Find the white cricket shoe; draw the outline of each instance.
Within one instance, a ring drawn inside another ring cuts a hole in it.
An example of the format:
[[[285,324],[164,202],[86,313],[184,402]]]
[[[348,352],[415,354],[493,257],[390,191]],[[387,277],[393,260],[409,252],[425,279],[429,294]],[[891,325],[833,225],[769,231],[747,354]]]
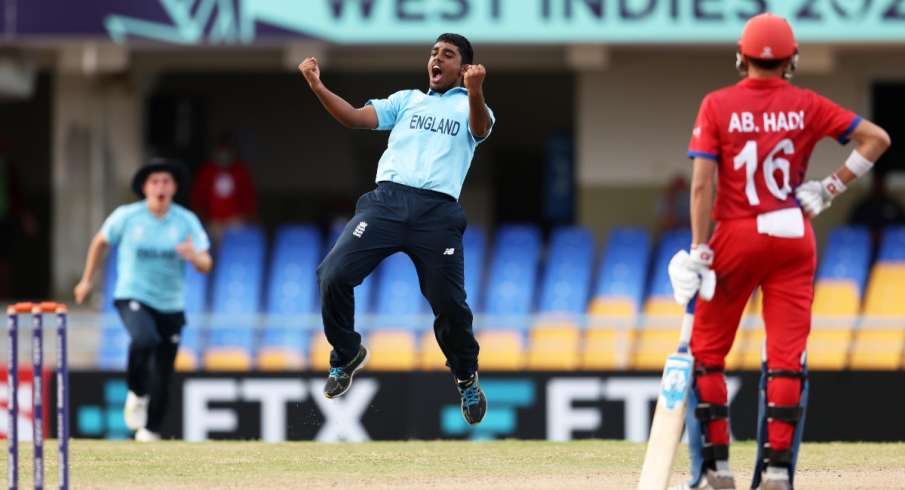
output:
[[[151,442],[160,441],[161,439],[159,434],[148,430],[144,428],[140,428],[135,435],[135,440],[141,442]]]
[[[763,490],[791,490],[792,488],[790,482],[787,480],[764,480],[762,483],[760,488]]]
[[[148,407],[149,401],[149,396],[138,396],[133,392],[129,390],[124,407],[124,418],[125,424],[131,431],[137,431],[145,426],[147,422]]]
[[[735,490],[735,484],[733,475],[731,471],[725,470],[716,471],[707,469],[699,485],[695,487],[691,487],[687,484],[683,484],[669,487],[669,490]]]
[[[760,487],[761,490],[791,490],[792,486],[789,480],[788,468],[768,466]]]

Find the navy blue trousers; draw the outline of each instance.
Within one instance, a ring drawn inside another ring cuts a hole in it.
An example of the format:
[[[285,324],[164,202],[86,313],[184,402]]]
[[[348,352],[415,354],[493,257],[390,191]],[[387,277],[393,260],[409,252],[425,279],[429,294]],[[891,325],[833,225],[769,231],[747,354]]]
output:
[[[127,383],[129,390],[140,396],[149,396],[148,416],[145,428],[153,432],[159,432],[165,416],[169,398],[169,391],[179,345],[181,331],[185,323],[184,312],[164,313],[137,301],[121,299],[115,301],[114,304],[131,338],[127,371]]]
[[[467,225],[464,211],[455,199],[445,194],[382,181],[376,189],[363,195],[357,202],[355,215],[347,225],[334,246],[318,268],[318,274],[325,334],[333,348],[330,361],[332,366],[339,367],[350,361],[358,351],[362,338],[354,329],[354,301],[353,288],[361,283],[385,257],[400,251],[408,255],[415,265],[422,293],[430,304],[434,315],[434,333],[452,371],[461,380],[477,371],[479,347],[472,330],[472,313],[466,301],[464,282],[463,234]]]

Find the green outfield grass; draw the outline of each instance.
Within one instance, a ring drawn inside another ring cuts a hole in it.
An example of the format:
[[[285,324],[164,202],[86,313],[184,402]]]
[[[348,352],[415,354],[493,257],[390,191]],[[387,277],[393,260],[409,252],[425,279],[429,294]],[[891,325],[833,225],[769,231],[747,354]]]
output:
[[[188,443],[182,442],[136,443],[79,440],[72,442],[72,489],[127,489],[316,488],[357,489],[410,488],[482,488],[498,490],[513,488],[552,489],[579,488],[634,488],[643,453],[643,445],[601,440],[558,443],[534,441],[461,442],[375,442],[356,444],[225,442]],[[905,444],[838,444],[806,444],[800,463],[797,489],[903,488],[905,480]],[[741,442],[732,448],[732,464],[739,477],[739,489],[748,487],[755,445]],[[20,455],[20,487],[31,487],[31,446],[24,443]],[[46,481],[48,489],[57,482],[55,444],[50,440],[45,448],[47,456]],[[684,480],[687,461],[681,448],[676,466],[675,483]],[[2,457],[2,474],[6,475],[6,459]]]

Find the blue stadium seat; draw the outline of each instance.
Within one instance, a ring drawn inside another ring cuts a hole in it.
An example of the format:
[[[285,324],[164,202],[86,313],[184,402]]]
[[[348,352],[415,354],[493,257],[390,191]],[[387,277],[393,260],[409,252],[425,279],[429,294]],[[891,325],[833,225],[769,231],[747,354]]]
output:
[[[108,370],[123,371],[126,369],[128,356],[128,348],[130,340],[128,333],[115,315],[115,313],[111,313],[116,318],[115,323],[105,323],[101,329],[99,347],[97,360],[97,364],[100,369]]]
[[[188,264],[185,264],[185,312],[190,315],[197,314],[202,314],[207,312],[207,296],[209,279],[209,275],[198,272],[195,268]]]
[[[877,262],[905,262],[905,226],[892,226],[885,229],[878,253]]]
[[[322,252],[324,257],[333,247],[338,239],[340,235],[343,231],[347,223],[344,221],[334,221],[332,225],[329,230],[327,245]]]
[[[603,370],[624,369],[628,367],[635,339],[635,328],[643,306],[651,247],[651,240],[647,231],[640,228],[613,228],[608,235],[601,262],[597,272],[595,291],[589,309],[588,331],[582,339],[583,344],[580,350],[581,364],[584,369]]]
[[[676,329],[684,310],[675,302],[668,272],[668,264],[677,251],[684,249],[688,251],[691,241],[691,230],[675,230],[664,233],[654,255],[653,268],[650,272],[650,281],[649,294],[645,302],[643,322],[639,327],[638,334],[634,340],[629,365],[637,369],[659,369],[662,365],[662,360],[672,352],[675,347]]]
[[[258,369],[276,371],[283,371],[289,369],[300,369],[304,367],[307,357],[308,345],[311,335],[308,331],[291,327],[273,327],[264,330],[258,347],[257,364]]]
[[[532,311],[534,300],[541,249],[541,233],[537,226],[530,225],[504,225],[498,229],[489,273],[484,312],[489,316],[485,326],[491,328],[514,328],[525,329],[528,325],[528,316]]]
[[[851,348],[848,367],[855,369],[874,370],[890,370],[901,369],[903,365],[902,353],[905,348],[905,332],[899,319],[905,317],[905,304],[902,293],[905,289],[905,226],[894,226],[885,228],[878,252],[877,261],[872,268],[861,311],[863,315],[857,329]]]
[[[99,368],[109,370],[123,371],[127,368],[128,350],[130,338],[114,306],[114,293],[117,276],[118,247],[110,247],[105,263],[103,275],[104,279],[101,306],[102,315],[99,349],[97,353],[97,363]]]
[[[590,288],[591,273],[593,268],[593,256],[594,244],[591,232],[583,227],[565,227],[554,230],[552,234],[541,292],[539,309],[541,313],[561,313],[579,315],[586,312]]]
[[[189,322],[182,332],[180,342],[179,349],[175,363],[177,371],[195,371],[201,366],[201,354],[203,350],[205,330],[203,326],[193,324],[190,319]]]
[[[848,281],[855,284],[860,294],[863,294],[869,270],[871,250],[871,239],[868,230],[862,227],[846,226],[835,228],[829,235],[825,249],[820,259],[820,265],[817,275],[817,281]]]
[[[234,328],[214,328],[209,331],[206,346],[208,351],[219,349],[227,349],[240,348],[243,350],[252,351],[255,345],[256,330],[250,328],[236,327]]]
[[[465,287],[467,295],[467,300],[471,308],[476,311],[481,307],[478,302],[481,297],[484,273],[484,266],[486,254],[486,240],[484,230],[477,226],[469,225],[464,234],[463,239],[465,270]]]
[[[861,308],[861,301],[866,284],[872,247],[870,234],[865,227],[842,227],[834,228],[829,234],[825,248],[818,258],[819,265],[814,290],[812,329],[808,339],[808,364],[811,369],[844,369],[848,361],[857,316]],[[753,340],[760,340],[760,332],[750,335]]]
[[[650,280],[649,297],[654,298],[672,298],[673,294],[668,272],[668,266],[669,262],[676,252],[682,249],[688,250],[691,243],[691,234],[690,230],[674,230],[665,233],[660,242],[650,275]]]
[[[209,275],[200,273],[192,266],[186,264],[185,271],[185,301],[186,325],[183,330],[177,360],[177,365],[180,370],[196,370],[200,363],[202,349],[204,344],[204,337],[208,327],[206,315],[207,311],[207,296],[209,280]]]
[[[598,272],[595,292],[590,311],[595,314],[630,316],[640,312],[643,304],[649,259],[651,248],[651,241],[648,232],[640,228],[615,228],[609,234]]]
[[[320,231],[313,225],[285,225],[277,230],[270,262],[266,306],[271,319],[265,326],[257,350],[257,366],[262,369],[273,370],[283,370],[303,367],[309,330],[320,327],[316,269],[323,255]]]
[[[294,328],[272,328],[266,330],[262,333],[259,346],[262,348],[290,348],[303,354],[307,349],[309,342],[311,336],[309,332]]]
[[[101,311],[105,313],[112,312],[116,312],[113,304],[114,298],[113,299],[117,275],[117,271],[118,247],[110,247],[106,258],[103,276],[103,282],[102,305]]]
[[[218,255],[214,276],[212,306],[213,320],[206,347],[204,365],[210,369],[241,369],[246,365],[250,366],[254,347],[254,329],[263,288],[265,248],[265,236],[258,227],[249,226],[227,231],[224,235]]]
[[[319,230],[311,225],[292,225],[284,226],[277,230],[270,263],[268,282],[268,293],[265,310],[272,315],[288,315],[311,314],[318,312],[316,269],[322,256],[321,238]]]
[[[263,283],[265,250],[266,245],[263,232],[257,227],[250,226],[227,231],[224,235],[217,259],[213,288],[212,313],[234,316],[254,314],[258,313]]]
[[[372,305],[374,293],[373,289],[379,275],[379,268],[366,277],[360,285],[354,288],[355,308],[355,314],[357,318],[368,314],[373,311]]]
[[[209,332],[202,364],[205,370],[220,371],[248,371],[254,366],[255,358],[253,354],[256,342],[256,330],[241,327],[231,328],[226,327],[213,329]]]
[[[376,293],[377,297],[375,311],[377,318],[371,328],[380,329],[414,329],[427,326],[419,324],[420,316],[428,312],[428,304],[421,293],[417,273],[414,265],[408,255],[398,252],[384,259],[380,266],[380,274]]]

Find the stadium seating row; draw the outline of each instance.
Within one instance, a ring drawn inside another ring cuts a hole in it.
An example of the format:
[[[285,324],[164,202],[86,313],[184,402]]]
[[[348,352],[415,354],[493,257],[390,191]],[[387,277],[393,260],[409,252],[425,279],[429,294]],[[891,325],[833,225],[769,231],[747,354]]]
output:
[[[680,311],[673,301],[666,269],[670,256],[691,241],[687,231],[665,233],[652,256],[650,234],[640,229],[614,229],[609,235],[595,275],[594,243],[590,231],[576,226],[554,230],[545,251],[539,228],[527,225],[507,225],[498,229],[488,262],[484,234],[472,227],[465,235],[466,289],[477,316],[476,327],[482,338],[482,366],[494,366],[498,345],[509,368],[658,368],[665,354],[673,348]],[[187,270],[187,311],[191,318],[183,336],[180,366],[211,369],[289,366],[318,366],[319,341],[311,332],[321,329],[317,306],[316,267],[326,249],[316,227],[301,225],[278,229],[266,268],[267,253],[265,235],[254,226],[227,233],[219,250],[209,289],[207,277]],[[900,368],[905,340],[905,304],[900,297],[905,285],[905,228],[892,228],[885,235],[871,271],[871,242],[867,230],[843,227],[830,233],[815,284],[815,330],[811,340],[811,365],[820,368]],[[412,366],[428,366],[431,311],[421,295],[413,265],[402,253],[386,259],[375,273],[356,288],[356,313],[372,347],[399,345],[394,359]],[[101,367],[122,368],[127,340],[115,316],[107,314],[99,357]],[[763,337],[762,327],[742,331],[733,354],[739,367],[756,366]],[[109,292],[115,276],[115,258],[111,256],[106,273],[106,288]],[[758,311],[755,294],[748,313]]]
[[[527,332],[510,329],[485,330],[478,332],[482,370],[567,370],[584,369],[591,370],[660,370],[664,358],[674,350],[676,339],[675,321],[670,328],[633,329],[621,327],[608,320],[584,329],[561,324],[539,324]],[[260,349],[209,349],[199,356],[194,348],[180,351],[177,368],[184,370],[269,370],[328,369],[330,347],[321,333],[285,328],[264,330]],[[889,331],[878,340],[878,330],[860,330],[826,319],[816,322],[809,343],[809,367],[815,370],[864,369],[903,369],[901,354],[905,345],[905,330]],[[416,332],[409,330],[378,330],[365,335],[364,341],[372,353],[370,368],[379,370],[444,369],[444,359],[431,332]],[[750,303],[727,362],[727,369],[759,369],[765,334],[758,317],[760,305],[756,294]]]

